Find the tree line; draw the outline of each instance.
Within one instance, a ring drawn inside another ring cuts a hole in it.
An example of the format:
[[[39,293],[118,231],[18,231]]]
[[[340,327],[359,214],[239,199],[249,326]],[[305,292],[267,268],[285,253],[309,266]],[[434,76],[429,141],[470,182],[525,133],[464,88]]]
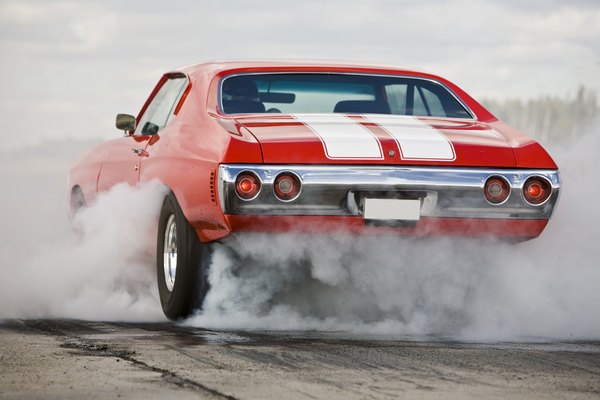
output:
[[[594,121],[600,122],[600,110],[595,92],[581,85],[574,96],[559,97],[555,96],[544,96],[524,101],[519,99],[511,99],[500,101],[492,99],[484,99],[480,102],[497,117],[542,142],[561,142],[582,134],[590,129]]]

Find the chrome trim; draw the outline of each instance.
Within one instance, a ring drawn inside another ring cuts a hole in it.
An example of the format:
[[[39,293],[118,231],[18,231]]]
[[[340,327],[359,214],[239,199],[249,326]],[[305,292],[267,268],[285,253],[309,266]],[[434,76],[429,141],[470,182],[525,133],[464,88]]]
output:
[[[452,118],[450,119],[460,120],[477,121],[478,119],[477,115],[466,104],[458,95],[445,84],[434,79],[409,75],[385,74],[378,74],[343,72],[313,72],[309,71],[295,72],[282,72],[277,71],[273,72],[260,72],[236,73],[223,76],[219,81],[218,94],[218,100],[219,110],[217,110],[218,114],[223,115],[241,115],[253,114],[251,113],[223,113],[222,94],[222,86],[225,80],[232,77],[255,75],[277,75],[281,74],[290,75],[294,74],[298,75],[305,74],[328,75],[349,75],[370,76],[391,77],[422,80],[428,81],[441,86],[451,94],[465,109],[471,116],[471,118]],[[418,116],[414,117],[435,118],[448,118],[446,117]],[[257,113],[260,115],[269,115],[273,113]],[[389,115],[406,116],[402,114],[387,114]],[[273,115],[283,115],[280,113],[276,113]]]
[[[225,187],[222,169],[219,167],[217,174],[217,181],[218,201],[220,205],[222,213],[226,213],[225,203],[224,198],[225,200],[225,193],[224,189]]]
[[[300,165],[223,164],[219,166],[219,192],[221,208],[225,214],[268,215],[305,215],[358,216],[362,215],[360,203],[366,194],[394,198],[422,198],[421,217],[529,219],[550,219],[559,195],[560,178],[558,170],[433,167],[383,166]],[[524,182],[531,176],[540,176],[549,181],[553,191],[548,201],[539,206],[530,205],[520,196],[510,196],[503,204],[489,204],[484,195],[483,190],[486,180],[491,176],[498,176],[507,180],[512,191],[518,190],[522,192]],[[282,202],[273,195],[274,180],[281,173],[290,171],[298,175],[302,183],[302,193],[292,202]],[[261,194],[252,201],[240,201],[235,193],[235,179],[241,171],[253,171],[262,182]]]
[[[521,196],[524,201],[531,206],[536,207],[542,206],[548,202],[552,196],[552,192],[554,191],[554,188],[551,181],[548,180],[545,176],[541,175],[530,175],[524,182],[523,180],[523,184],[521,188]],[[539,178],[547,181],[550,185],[551,192],[547,199],[543,202],[538,204],[535,204],[531,203],[525,198],[523,189],[525,184],[527,180],[531,179],[532,178]]]
[[[176,223],[174,214],[170,214],[165,227],[164,235],[163,258],[163,268],[166,287],[169,292],[172,292],[175,284],[177,267],[177,254],[178,250],[177,231]]]

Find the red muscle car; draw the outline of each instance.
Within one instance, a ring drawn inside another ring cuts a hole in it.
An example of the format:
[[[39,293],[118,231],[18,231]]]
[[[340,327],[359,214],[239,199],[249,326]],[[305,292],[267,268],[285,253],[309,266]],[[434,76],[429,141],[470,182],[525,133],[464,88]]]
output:
[[[456,85],[440,77],[418,71],[388,67],[312,62],[251,61],[247,62],[211,62],[185,67],[163,75],[136,117],[120,113],[115,124],[125,135],[92,148],[69,172],[70,212],[93,202],[98,194],[123,181],[132,185],[158,178],[168,189],[158,223],[157,275],[161,303],[166,316],[172,319],[184,317],[200,306],[208,289],[207,270],[211,260],[212,243],[239,232],[326,232],[379,233],[419,236],[444,235],[477,236],[498,236],[521,240],[540,236],[551,216],[559,195],[560,181],[556,163],[537,142],[499,120]]]

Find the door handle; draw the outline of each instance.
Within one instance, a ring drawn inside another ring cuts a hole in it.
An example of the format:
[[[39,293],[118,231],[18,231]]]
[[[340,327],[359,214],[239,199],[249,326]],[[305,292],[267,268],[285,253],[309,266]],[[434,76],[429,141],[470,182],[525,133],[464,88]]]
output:
[[[138,155],[138,156],[143,157],[148,157],[149,155],[149,153],[145,150],[142,148],[132,148],[132,151]]]

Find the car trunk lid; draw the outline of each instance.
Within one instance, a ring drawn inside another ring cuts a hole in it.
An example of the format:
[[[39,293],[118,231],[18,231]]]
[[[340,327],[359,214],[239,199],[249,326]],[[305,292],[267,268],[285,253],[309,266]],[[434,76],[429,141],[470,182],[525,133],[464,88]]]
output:
[[[325,114],[284,114],[280,115],[250,115],[236,118],[237,122],[250,132],[260,143],[265,163],[280,164],[284,163],[353,164],[417,165],[438,165],[496,167],[512,167],[516,165],[514,153],[503,135],[486,124],[471,120],[415,117],[409,116]]]

